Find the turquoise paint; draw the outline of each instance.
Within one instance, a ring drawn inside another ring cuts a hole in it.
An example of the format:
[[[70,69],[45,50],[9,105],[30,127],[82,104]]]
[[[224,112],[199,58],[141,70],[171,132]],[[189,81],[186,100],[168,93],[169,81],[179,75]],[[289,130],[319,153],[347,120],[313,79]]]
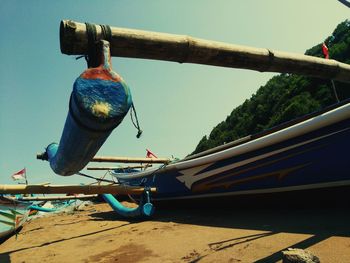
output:
[[[74,83],[69,104],[69,110],[62,135],[59,144],[55,143],[50,144],[46,149],[46,157],[49,162],[52,169],[56,174],[67,176],[75,174],[85,167],[91,160],[106,140],[114,128],[119,125],[127,113],[132,103],[132,100],[129,88],[119,75],[110,68],[110,64],[106,62],[104,58],[110,58],[109,45],[108,41],[102,41],[101,67],[87,69]]]
[[[114,211],[121,215],[125,217],[139,217],[141,216],[148,217],[153,215],[155,209],[153,205],[150,202],[149,197],[149,193],[146,191],[145,195],[143,197],[140,202],[139,206],[135,208],[129,208],[122,205],[113,195],[109,194],[102,194],[102,196],[107,203],[112,207]]]
[[[42,212],[54,212],[58,210],[54,208],[46,208],[35,205],[31,205],[29,208],[33,210],[36,210]]]

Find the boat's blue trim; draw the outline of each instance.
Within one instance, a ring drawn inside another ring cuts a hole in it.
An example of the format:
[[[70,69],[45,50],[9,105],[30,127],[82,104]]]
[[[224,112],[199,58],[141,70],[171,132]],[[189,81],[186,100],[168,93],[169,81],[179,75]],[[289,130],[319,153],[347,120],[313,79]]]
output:
[[[348,149],[350,149],[350,122],[349,107],[348,110],[345,119],[314,130],[296,137],[239,154],[220,159],[201,165],[183,169],[176,169],[181,165],[174,164],[172,169],[160,169],[150,176],[148,172],[142,172],[135,175],[117,176],[120,183],[135,186],[140,185],[157,188],[157,192],[153,195],[154,200],[188,199],[204,197],[216,197],[221,196],[266,193],[336,187],[350,184]],[[225,150],[233,152],[236,147]],[[195,162],[195,159],[187,162]]]
[[[143,216],[148,217],[153,215],[154,211],[154,206],[150,203],[149,192],[146,190],[143,196],[143,198],[141,198],[139,206],[135,208],[132,208],[126,207],[119,202],[113,195],[109,194],[102,194],[102,196],[107,203],[112,207],[114,211],[121,215],[125,217],[136,217]]]
[[[33,210],[36,210],[42,212],[54,212],[58,210],[54,208],[46,208],[35,205],[31,205],[29,208]]]

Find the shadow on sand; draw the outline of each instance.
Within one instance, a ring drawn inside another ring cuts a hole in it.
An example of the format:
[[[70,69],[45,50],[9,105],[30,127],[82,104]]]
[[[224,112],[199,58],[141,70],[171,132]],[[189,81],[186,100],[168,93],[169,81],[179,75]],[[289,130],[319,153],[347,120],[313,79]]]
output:
[[[113,229],[121,228],[125,226],[132,224],[130,223],[126,223],[119,226],[109,228],[84,234],[75,236],[68,238],[59,239],[49,242],[44,243],[39,245],[26,247],[9,251],[8,251],[5,253],[0,253],[0,262],[3,263],[7,263],[11,262],[10,258],[10,254],[13,253],[21,251],[30,249],[44,247],[53,244],[69,240],[77,239],[83,237],[94,235],[100,233],[109,231]]]
[[[155,215],[149,220],[163,222],[172,222],[184,224],[229,228],[254,230],[263,231],[263,233],[250,236],[246,236],[222,241],[208,245],[212,250],[216,251],[228,248],[240,244],[280,233],[291,233],[308,234],[312,236],[289,247],[305,249],[333,236],[350,237],[350,208],[346,200],[335,200],[329,203],[320,201],[316,203],[312,198],[308,198],[310,202],[285,203],[273,204],[264,202],[254,202],[254,204],[234,205],[226,203],[206,203],[200,206],[196,205],[182,205],[167,206],[162,204],[158,206]],[[96,213],[91,215],[92,220],[121,220],[121,217],[112,212]],[[275,262],[282,259],[282,251],[288,248],[288,247],[257,261],[258,262]],[[129,222],[135,222],[134,219]]]

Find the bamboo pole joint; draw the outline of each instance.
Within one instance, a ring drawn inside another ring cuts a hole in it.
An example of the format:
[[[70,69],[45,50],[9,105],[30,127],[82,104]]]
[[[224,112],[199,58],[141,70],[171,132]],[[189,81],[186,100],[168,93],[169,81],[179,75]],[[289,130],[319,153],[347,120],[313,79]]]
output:
[[[330,59],[326,59],[305,55],[272,50],[267,48],[256,48],[219,42],[196,38],[190,36],[170,34],[115,27],[109,27],[111,31],[110,47],[112,56],[148,59],[172,61],[182,63],[191,63],[225,67],[248,69],[263,72],[275,72],[306,75],[309,76],[346,82],[350,83],[350,65]],[[86,55],[88,52],[88,40],[85,24],[69,20],[62,20],[60,27],[60,45],[62,53],[70,55]],[[94,25],[96,29],[96,41],[104,38],[102,26],[98,25]]]

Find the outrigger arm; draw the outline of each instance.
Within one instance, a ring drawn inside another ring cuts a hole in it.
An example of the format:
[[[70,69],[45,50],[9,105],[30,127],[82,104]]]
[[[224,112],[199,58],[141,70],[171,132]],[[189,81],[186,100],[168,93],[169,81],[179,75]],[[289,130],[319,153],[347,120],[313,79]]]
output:
[[[100,194],[104,199],[112,208],[116,212],[120,215],[126,217],[148,217],[153,215],[155,209],[150,200],[151,193],[156,191],[156,188],[151,188],[132,186],[121,186],[116,184],[114,185],[0,185],[0,194],[62,194],[69,193]],[[128,208],[122,204],[110,193],[128,195],[141,195],[140,201],[138,207],[134,208]],[[52,212],[51,209],[41,208],[36,206],[31,208],[33,209],[46,212]],[[22,201],[29,201],[30,198],[24,199]],[[49,198],[45,199],[49,201]]]
[[[138,207],[134,208],[130,208],[123,205],[112,195],[110,194],[103,194],[102,196],[104,199],[113,209],[116,212],[120,215],[126,217],[148,217],[153,215],[155,209],[153,205],[150,201],[150,193],[149,189],[145,189],[143,194],[140,200]]]

